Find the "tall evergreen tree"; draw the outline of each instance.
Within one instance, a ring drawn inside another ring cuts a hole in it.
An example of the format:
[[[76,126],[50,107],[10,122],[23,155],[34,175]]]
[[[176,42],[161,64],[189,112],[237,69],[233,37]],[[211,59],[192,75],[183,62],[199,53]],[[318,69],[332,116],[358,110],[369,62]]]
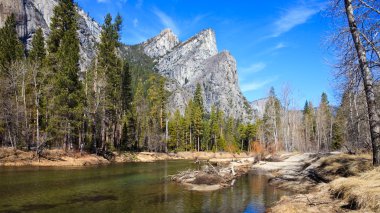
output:
[[[19,40],[16,28],[16,19],[14,14],[11,14],[6,20],[3,28],[0,29],[0,74],[3,75],[8,74],[11,64],[17,60],[22,58],[23,54],[23,46],[20,40]]]
[[[134,98],[133,103],[133,111],[135,112],[136,128],[136,139],[135,143],[136,143],[134,147],[137,149],[141,149],[141,148],[145,147],[146,135],[148,127],[147,116],[148,118],[148,110],[146,101],[144,93],[144,86],[142,81],[138,80],[136,89],[135,90]]]
[[[20,140],[19,136],[21,133],[20,125],[18,100],[19,96],[18,79],[19,71],[16,66],[16,62],[23,58],[23,46],[17,35],[15,14],[11,14],[6,20],[3,28],[0,29],[0,101],[0,140],[2,143],[11,144],[13,148],[17,146],[17,141]],[[9,134],[5,134],[6,131]]]
[[[81,132],[82,124],[84,92],[78,74],[80,70],[79,65],[79,41],[77,33],[77,20],[76,7],[73,0],[61,0],[54,10],[50,28],[52,29],[48,42],[49,57],[49,67],[54,78],[51,82],[53,86],[52,97],[50,104],[50,110],[49,131],[55,141],[63,141],[66,148],[72,147],[73,143],[77,143],[79,147],[82,143],[81,138]]]
[[[117,47],[120,45],[119,40],[119,32],[121,29],[121,17],[118,17],[113,23],[111,14],[107,14],[105,18],[100,37],[100,42],[98,46],[98,51],[92,76],[94,76],[93,82],[95,84],[93,93],[94,93],[98,100],[96,113],[100,124],[96,131],[100,133],[101,148],[104,150],[110,147],[120,148],[121,139],[122,131],[126,133],[127,126],[125,122],[123,124],[122,120],[126,121],[122,116],[127,114],[124,112],[130,108],[131,96],[128,91],[128,84],[130,84],[129,68],[127,64],[123,67],[122,62],[117,52]],[[124,93],[128,93],[126,97],[123,97]]]
[[[279,133],[281,122],[281,104],[275,93],[275,91],[273,87],[272,86],[269,93],[269,97],[265,107],[265,110],[263,118],[266,142],[265,144],[267,147],[270,143],[274,143],[275,149],[277,149],[279,144]]]
[[[315,115],[315,111],[313,105],[311,101],[306,101],[305,106],[303,112],[303,123],[304,129],[305,145],[310,151],[316,149],[318,149],[317,145],[315,143],[316,123]]]
[[[131,110],[131,106],[133,101],[132,87],[131,80],[132,82],[132,78],[129,69],[129,65],[126,61],[123,66],[122,81],[122,89],[121,96],[122,100],[123,110],[124,111],[126,112]]]
[[[211,107],[210,120],[210,129],[211,139],[212,141],[211,148],[216,150],[217,152],[217,144],[219,128],[218,123],[217,111],[214,105]]]
[[[46,56],[45,42],[44,39],[43,32],[41,28],[39,28],[33,37],[31,44],[31,49],[29,53],[29,59],[35,63],[39,64],[41,65]]]
[[[33,111],[35,114],[33,119],[35,128],[35,138],[37,146],[41,144],[40,137],[42,128],[40,127],[45,127],[45,119],[46,102],[45,97],[43,92],[47,85],[45,69],[43,66],[46,56],[45,42],[42,29],[39,28],[33,37],[31,44],[31,49],[29,53],[29,59],[31,66],[32,83],[32,87],[34,99]]]
[[[137,147],[133,147],[136,143],[135,144],[136,136],[136,124],[135,113],[132,106],[133,101],[131,83],[131,76],[129,70],[129,65],[126,61],[123,66],[122,81],[122,85],[121,98],[122,102],[123,120],[123,127],[122,138],[123,146],[129,149],[133,148],[137,150]]]
[[[323,92],[321,96],[321,101],[318,110],[316,118],[317,132],[317,136],[319,147],[319,149],[323,149],[325,151],[331,148],[332,133],[333,121],[332,122],[333,117],[330,108],[327,96],[327,94]]]
[[[194,129],[195,136],[197,141],[196,140],[197,146],[197,151],[200,151],[201,142],[201,138],[203,133],[203,124],[204,110],[202,92],[202,88],[200,84],[198,83],[194,94],[193,101],[194,105],[193,106],[193,117],[192,122]]]
[[[203,101],[202,88],[200,84],[198,83],[197,82],[196,89],[194,95],[193,101],[196,107],[198,107],[202,110],[202,114],[203,114],[204,108]]]

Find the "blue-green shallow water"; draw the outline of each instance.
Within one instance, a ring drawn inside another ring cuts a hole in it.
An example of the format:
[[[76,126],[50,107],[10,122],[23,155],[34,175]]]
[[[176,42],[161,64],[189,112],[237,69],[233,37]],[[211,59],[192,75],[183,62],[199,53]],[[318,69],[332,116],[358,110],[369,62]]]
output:
[[[86,168],[0,168],[0,212],[140,212],[229,212],[264,212],[267,207],[287,193],[268,185],[265,175],[249,174],[238,179],[233,187],[211,192],[197,192],[185,190],[182,186],[165,179],[165,177],[195,166],[190,161],[162,161],[153,163],[132,163]]]

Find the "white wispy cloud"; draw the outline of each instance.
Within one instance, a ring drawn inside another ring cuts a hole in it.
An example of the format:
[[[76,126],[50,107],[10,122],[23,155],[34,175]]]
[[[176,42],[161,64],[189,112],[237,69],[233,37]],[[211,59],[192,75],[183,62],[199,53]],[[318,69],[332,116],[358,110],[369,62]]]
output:
[[[288,46],[281,42],[277,44],[273,49],[273,50],[277,50],[282,49]]]
[[[288,45],[282,42],[278,43],[274,46],[268,48],[262,51],[257,54],[256,55],[256,56],[269,55],[273,55],[277,54],[279,50],[283,49],[288,47]]]
[[[254,91],[260,89],[268,84],[269,84],[277,80],[278,78],[277,76],[266,80],[258,82],[259,81],[254,81],[254,82],[242,84],[241,87],[242,92],[249,92]]]
[[[250,66],[241,68],[240,71],[244,72],[245,73],[255,73],[261,71],[266,68],[267,65],[266,64],[262,62],[258,62],[258,63],[251,64]]]
[[[310,6],[302,5],[296,7],[287,9],[284,14],[277,19],[274,23],[274,31],[271,37],[277,37],[291,30],[297,26],[305,23],[313,16],[318,13],[321,9],[321,5],[314,5]]]
[[[180,31],[173,19],[165,13],[157,8],[153,8],[153,13],[159,18],[161,23],[165,28],[169,28],[173,30],[173,32],[177,34],[178,36],[180,33]]]

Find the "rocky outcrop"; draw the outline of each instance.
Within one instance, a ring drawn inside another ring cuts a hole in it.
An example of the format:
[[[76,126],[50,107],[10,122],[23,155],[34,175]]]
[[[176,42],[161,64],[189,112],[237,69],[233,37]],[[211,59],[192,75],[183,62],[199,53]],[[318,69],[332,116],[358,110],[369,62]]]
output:
[[[157,36],[143,43],[145,54],[168,52],[156,59],[157,63],[155,69],[158,73],[168,78],[169,82],[167,87],[171,94],[169,101],[170,109],[174,110],[179,109],[183,112],[187,103],[192,97],[198,83],[204,88],[204,102],[206,111],[210,112],[213,105],[221,110],[228,116],[248,121],[252,118],[250,107],[244,96],[242,94],[239,85],[236,65],[236,61],[230,53],[225,51],[219,53],[216,44],[215,32],[210,29],[206,29],[182,43],[175,45],[171,48],[164,48],[158,52],[156,43],[166,43],[161,41],[167,31],[163,31]],[[174,37],[170,30],[171,37]],[[150,49],[151,45],[155,48]]]
[[[169,53],[160,58],[158,63],[156,67],[159,73],[170,78],[177,80],[181,86],[188,84],[193,84],[196,77],[203,72],[202,63],[209,58],[217,54],[218,52],[216,45],[215,35],[214,31],[209,29],[201,32],[195,36],[191,38],[185,42],[179,45]]]
[[[254,116],[258,118],[263,118],[265,110],[265,107],[268,100],[268,98],[261,98],[263,99],[259,99],[251,102],[250,105],[253,111]]]
[[[17,27],[19,35],[27,48],[30,48],[31,39],[38,28],[42,28],[45,36],[48,36],[50,32],[49,28],[54,8],[58,4],[58,0],[0,0],[0,28],[4,25],[6,18],[13,13],[16,15],[18,25]],[[80,50],[81,59],[80,64],[82,71],[86,69],[97,52],[94,51],[96,43],[99,39],[101,27],[82,10],[78,7],[78,33],[81,47]]]
[[[150,39],[142,44],[143,48],[145,54],[153,58],[161,57],[165,55],[170,51],[177,45],[179,44],[179,40],[177,36],[169,29],[165,29],[157,36],[151,39]]]

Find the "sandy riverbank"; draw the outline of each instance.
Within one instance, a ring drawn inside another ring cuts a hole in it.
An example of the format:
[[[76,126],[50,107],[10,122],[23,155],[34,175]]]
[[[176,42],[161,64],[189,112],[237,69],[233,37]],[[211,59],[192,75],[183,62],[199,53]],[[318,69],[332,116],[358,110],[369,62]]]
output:
[[[211,152],[182,152],[165,154],[167,153],[141,152],[113,152],[114,156],[113,160],[110,161],[100,156],[94,154],[74,152],[66,152],[60,149],[48,150],[44,150],[43,156],[39,158],[38,157],[35,152],[28,152],[20,150],[16,150],[9,148],[0,148],[0,166],[35,166],[58,167],[104,165],[114,163],[141,162],[152,162],[162,160],[190,160],[233,161],[231,160],[250,157],[250,155],[245,153],[236,154],[232,153],[219,152],[215,153]]]

